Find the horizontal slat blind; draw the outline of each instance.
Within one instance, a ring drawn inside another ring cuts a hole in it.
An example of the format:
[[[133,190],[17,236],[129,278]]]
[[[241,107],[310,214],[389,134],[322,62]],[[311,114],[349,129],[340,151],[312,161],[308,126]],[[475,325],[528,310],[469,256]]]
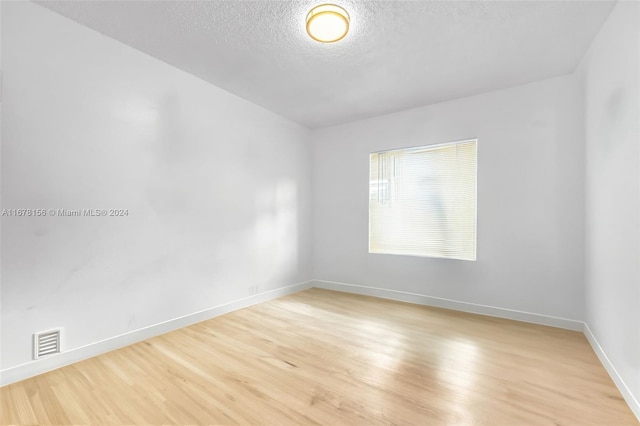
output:
[[[370,154],[370,219],[369,252],[397,254],[476,260],[476,187],[477,165],[477,140],[375,153]]]

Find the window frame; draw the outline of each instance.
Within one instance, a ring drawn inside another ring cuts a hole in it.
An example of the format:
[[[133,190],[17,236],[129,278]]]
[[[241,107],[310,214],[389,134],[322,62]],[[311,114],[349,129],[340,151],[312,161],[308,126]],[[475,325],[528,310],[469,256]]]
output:
[[[368,253],[376,255],[380,254],[385,255],[407,256],[440,259],[472,261],[477,261],[478,257],[477,251],[478,229],[478,161],[478,150],[479,141],[476,137],[447,142],[426,145],[413,146],[374,151],[369,153],[369,166],[368,183],[369,187],[368,210]],[[475,143],[475,174],[474,178],[475,186],[473,194],[475,202],[474,209],[474,248],[472,257],[452,256],[430,254],[410,253],[397,253],[376,251],[372,251],[372,199],[371,195],[372,181],[372,155],[404,151],[417,153],[423,150],[427,151],[451,146],[455,146],[471,142]]]

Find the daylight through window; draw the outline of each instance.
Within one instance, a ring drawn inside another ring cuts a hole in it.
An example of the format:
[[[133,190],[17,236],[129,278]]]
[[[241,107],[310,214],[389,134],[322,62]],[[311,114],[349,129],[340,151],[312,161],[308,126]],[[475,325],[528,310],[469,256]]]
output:
[[[477,140],[469,140],[460,142],[373,153],[370,157],[369,248],[369,252],[472,260],[476,260],[476,214]]]

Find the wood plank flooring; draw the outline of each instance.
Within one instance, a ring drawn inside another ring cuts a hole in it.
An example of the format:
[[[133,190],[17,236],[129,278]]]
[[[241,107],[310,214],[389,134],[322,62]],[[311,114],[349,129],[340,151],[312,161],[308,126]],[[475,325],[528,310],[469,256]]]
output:
[[[637,421],[595,355],[582,333],[518,322],[318,289],[312,289],[256,305],[29,379],[0,389],[2,424],[263,424],[386,425],[390,424],[583,425],[637,425]]]

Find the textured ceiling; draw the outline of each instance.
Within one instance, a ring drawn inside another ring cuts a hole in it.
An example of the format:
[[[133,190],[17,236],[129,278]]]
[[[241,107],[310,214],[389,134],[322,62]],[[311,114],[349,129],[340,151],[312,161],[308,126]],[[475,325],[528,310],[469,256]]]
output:
[[[50,9],[308,127],[316,128],[494,90],[572,72],[613,7],[610,1],[368,1],[334,0],[349,11],[352,25],[350,33],[340,43],[323,45],[312,40],[305,34],[304,19],[309,9],[320,1],[48,1],[39,3]]]

